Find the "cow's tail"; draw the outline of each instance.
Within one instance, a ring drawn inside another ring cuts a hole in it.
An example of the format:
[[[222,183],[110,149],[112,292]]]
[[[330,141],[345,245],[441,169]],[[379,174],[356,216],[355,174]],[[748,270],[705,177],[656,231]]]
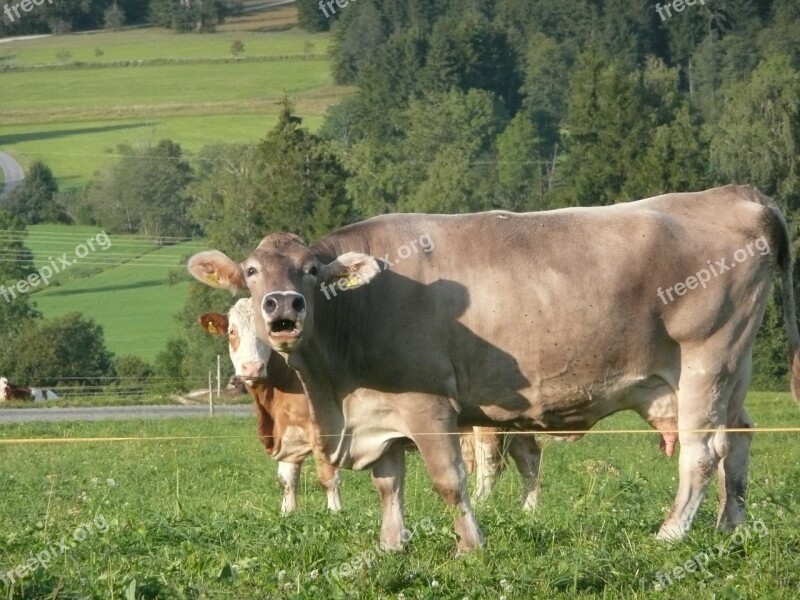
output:
[[[775,200],[754,189],[750,189],[750,199],[770,209],[772,217],[767,227],[771,239],[772,249],[776,254],[777,263],[782,273],[782,287],[784,324],[786,333],[790,346],[790,365],[791,375],[790,386],[793,398],[800,403],[800,335],[797,324],[791,253],[791,240],[788,226],[782,211]]]

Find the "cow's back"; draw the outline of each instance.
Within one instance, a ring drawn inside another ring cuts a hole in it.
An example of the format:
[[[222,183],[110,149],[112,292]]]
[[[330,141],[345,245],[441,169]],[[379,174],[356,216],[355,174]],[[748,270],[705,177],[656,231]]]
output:
[[[320,314],[316,321],[337,324],[327,332],[333,353],[343,357],[343,366],[368,387],[391,391],[423,391],[457,399],[466,407],[493,399],[510,414],[534,400],[547,409],[547,401],[580,405],[663,369],[677,360],[678,345],[693,336],[699,340],[730,318],[754,282],[768,281],[770,259],[757,256],[718,276],[711,285],[665,304],[656,291],[683,281],[717,259],[727,257],[762,235],[772,236],[768,208],[752,200],[750,189],[730,186],[699,193],[667,195],[613,207],[581,208],[521,214],[494,211],[471,215],[390,215],[365,221],[330,235],[312,249],[322,255],[353,251],[388,257],[394,263],[367,286],[327,301],[320,295],[315,304]],[[433,250],[398,259],[397,250],[426,235],[433,242]]]

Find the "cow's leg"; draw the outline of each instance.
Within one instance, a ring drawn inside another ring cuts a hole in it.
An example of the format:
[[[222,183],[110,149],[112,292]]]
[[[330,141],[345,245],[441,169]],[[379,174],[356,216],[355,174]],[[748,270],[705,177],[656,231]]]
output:
[[[689,529],[721,457],[721,443],[725,437],[724,432],[726,409],[731,389],[730,381],[722,375],[713,376],[715,368],[699,363],[692,363],[687,360],[681,374],[678,396],[678,421],[680,448],[679,463],[679,485],[674,503],[658,534],[658,539],[671,541],[683,538]]]
[[[315,455],[317,474],[318,480],[321,486],[326,490],[327,496],[327,506],[330,511],[338,512],[341,508],[341,501],[339,491],[339,470],[321,457],[322,456]]]
[[[383,517],[380,540],[383,548],[397,550],[402,549],[404,543],[402,537],[404,529],[403,494],[405,471],[405,448],[403,442],[395,442],[388,450],[372,467],[372,481],[380,496],[383,509]]]
[[[722,455],[718,466],[719,494],[720,501],[717,522],[717,530],[730,531],[747,519],[745,505],[750,449],[753,433],[749,432],[726,432],[720,435],[718,442]],[[753,424],[743,405],[750,377],[750,361],[748,360],[746,375],[738,383],[728,408],[728,427],[738,429],[751,429]]]
[[[435,489],[447,505],[456,507],[458,512],[454,527],[459,538],[458,551],[467,551],[483,545],[484,540],[473,511],[467,490],[467,472],[461,455],[459,437],[453,434],[456,430],[454,424],[439,435],[420,435],[414,440],[418,447],[429,472]]]
[[[537,508],[539,497],[539,469],[541,457],[541,451],[533,435],[511,434],[508,446],[508,451],[515,463],[523,481],[523,510],[532,511]]]
[[[472,474],[475,470],[476,442],[476,431],[480,428],[475,428],[474,432],[472,426],[462,429],[459,438],[462,456],[466,466],[468,474]]]
[[[278,467],[278,478],[282,486],[284,494],[281,509],[281,513],[288,513],[294,511],[297,505],[296,494],[296,489],[300,474],[302,465],[293,463],[283,462],[279,462]]]
[[[500,429],[487,427],[474,427],[475,445],[476,487],[472,496],[473,502],[478,503],[487,499],[495,485],[497,477],[502,470],[502,438],[496,433]]]

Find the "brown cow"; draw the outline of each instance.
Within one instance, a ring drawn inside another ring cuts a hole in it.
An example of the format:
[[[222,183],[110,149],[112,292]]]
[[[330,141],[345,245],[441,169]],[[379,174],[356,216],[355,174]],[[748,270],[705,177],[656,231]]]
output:
[[[334,231],[309,247],[293,234],[269,234],[241,264],[214,250],[190,258],[189,271],[206,284],[252,294],[259,337],[289,357],[289,364],[298,371],[309,398],[318,441],[333,464],[354,470],[370,468],[385,505],[381,538],[385,546],[402,547],[404,454],[400,449],[410,438],[419,448],[436,489],[447,504],[458,508],[455,526],[463,550],[484,543],[466,489],[466,473],[456,434],[459,425],[488,425],[560,433],[576,438],[606,416],[621,410],[634,410],[661,432],[677,428],[680,443],[679,482],[673,506],[659,532],[660,540],[685,537],[716,470],[721,485],[717,528],[729,530],[746,518],[745,502],[751,433],[735,431],[753,426],[744,406],[752,365],[752,350],[775,275],[783,276],[783,302],[795,398],[800,398],[800,337],[796,323],[788,226],[776,202],[747,186],[730,186],[694,193],[668,194],[627,204],[520,214],[501,211],[460,215],[395,214],[381,216]]]

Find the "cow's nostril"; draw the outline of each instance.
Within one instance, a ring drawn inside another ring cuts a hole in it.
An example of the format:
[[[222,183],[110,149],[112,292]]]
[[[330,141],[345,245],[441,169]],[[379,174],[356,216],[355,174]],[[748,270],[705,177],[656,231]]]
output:
[[[276,310],[278,305],[276,300],[273,298],[267,298],[265,301],[264,306],[267,313],[272,313]]]
[[[292,308],[298,313],[302,312],[305,308],[305,303],[303,298],[301,297],[297,297],[293,300],[292,304]]]

